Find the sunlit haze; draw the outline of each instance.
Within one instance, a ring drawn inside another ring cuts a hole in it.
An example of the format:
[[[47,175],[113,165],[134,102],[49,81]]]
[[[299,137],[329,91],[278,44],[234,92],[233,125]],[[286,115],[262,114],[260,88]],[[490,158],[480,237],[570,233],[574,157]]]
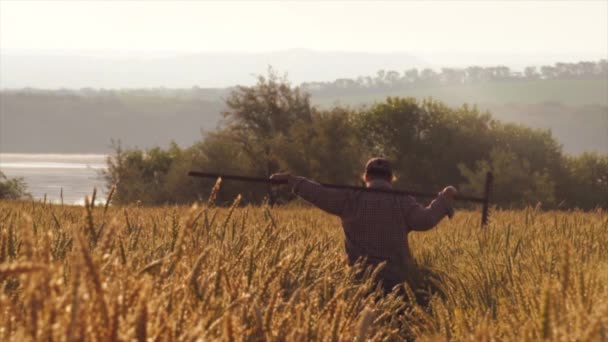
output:
[[[321,50],[336,50],[382,52],[400,51],[415,52],[449,51],[499,53],[571,53],[606,54],[608,41],[608,2],[604,1],[468,2],[200,2],[188,1],[180,2],[138,1],[127,2],[87,1],[3,1],[0,6],[0,38],[2,49],[59,50],[161,51],[166,52],[231,51],[263,51],[302,48]]]
[[[288,73],[293,82],[323,81],[374,74],[379,70],[405,70],[409,68],[429,68],[505,65],[521,71],[525,66],[604,59],[608,54],[608,1],[592,1],[484,2],[480,1],[408,2],[327,2],[297,1],[291,2],[101,1],[8,1],[0,0],[0,88],[69,88],[92,87],[97,88],[180,87],[223,87],[239,84],[251,84],[255,79],[252,75],[264,73],[269,65]]]

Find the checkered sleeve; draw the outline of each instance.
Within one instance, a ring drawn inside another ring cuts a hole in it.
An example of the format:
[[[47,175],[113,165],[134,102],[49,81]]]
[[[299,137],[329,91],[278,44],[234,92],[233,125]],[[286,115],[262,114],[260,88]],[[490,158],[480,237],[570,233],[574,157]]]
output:
[[[290,184],[294,193],[321,209],[329,213],[340,216],[343,212],[348,198],[348,190],[326,188],[320,184],[302,177],[292,177]]]
[[[452,217],[454,213],[454,209],[448,200],[444,195],[439,194],[437,198],[434,200],[426,207],[416,203],[412,206],[407,215],[407,224],[410,230],[422,231],[431,229],[442,220],[445,215]],[[415,201],[412,197],[411,201]]]

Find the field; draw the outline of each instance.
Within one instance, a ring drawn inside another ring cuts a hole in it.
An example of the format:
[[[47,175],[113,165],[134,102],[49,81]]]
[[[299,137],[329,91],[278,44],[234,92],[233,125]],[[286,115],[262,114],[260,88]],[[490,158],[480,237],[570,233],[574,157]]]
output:
[[[595,341],[608,340],[608,216],[606,212],[542,212],[531,208],[520,211],[495,211],[488,229],[478,229],[479,212],[461,212],[432,231],[410,234],[411,246],[421,270],[404,299],[392,295],[382,297],[369,280],[356,280],[343,260],[342,233],[337,219],[312,208],[296,207],[279,208],[251,207],[216,208],[202,204],[197,207],[72,207],[28,202],[0,203],[0,341],[125,340],[152,341],[258,340],[387,341],[408,339],[429,340],[566,340]],[[432,295],[423,293],[433,287]]]

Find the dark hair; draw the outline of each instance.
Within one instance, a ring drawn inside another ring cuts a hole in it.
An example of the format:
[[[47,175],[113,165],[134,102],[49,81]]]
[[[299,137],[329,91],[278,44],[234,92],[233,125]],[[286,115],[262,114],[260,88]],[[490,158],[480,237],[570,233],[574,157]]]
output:
[[[366,170],[364,174],[363,175],[364,181],[366,177],[373,178],[378,178],[383,179],[387,181],[392,182],[394,179],[393,175],[391,171],[385,169],[375,168],[371,168],[367,170]]]

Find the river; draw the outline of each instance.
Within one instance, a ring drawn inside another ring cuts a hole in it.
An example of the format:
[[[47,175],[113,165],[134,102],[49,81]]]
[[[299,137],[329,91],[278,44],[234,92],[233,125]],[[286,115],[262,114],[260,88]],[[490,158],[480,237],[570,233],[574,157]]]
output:
[[[27,185],[27,189],[35,199],[42,199],[46,196],[47,200],[57,203],[61,202],[61,193],[63,193],[63,203],[68,204],[83,204],[86,195],[91,196],[93,189],[97,189],[98,199],[103,200],[107,192],[101,172],[106,169],[106,155],[100,154],[30,154],[0,153],[0,170],[8,177],[22,177]]]

